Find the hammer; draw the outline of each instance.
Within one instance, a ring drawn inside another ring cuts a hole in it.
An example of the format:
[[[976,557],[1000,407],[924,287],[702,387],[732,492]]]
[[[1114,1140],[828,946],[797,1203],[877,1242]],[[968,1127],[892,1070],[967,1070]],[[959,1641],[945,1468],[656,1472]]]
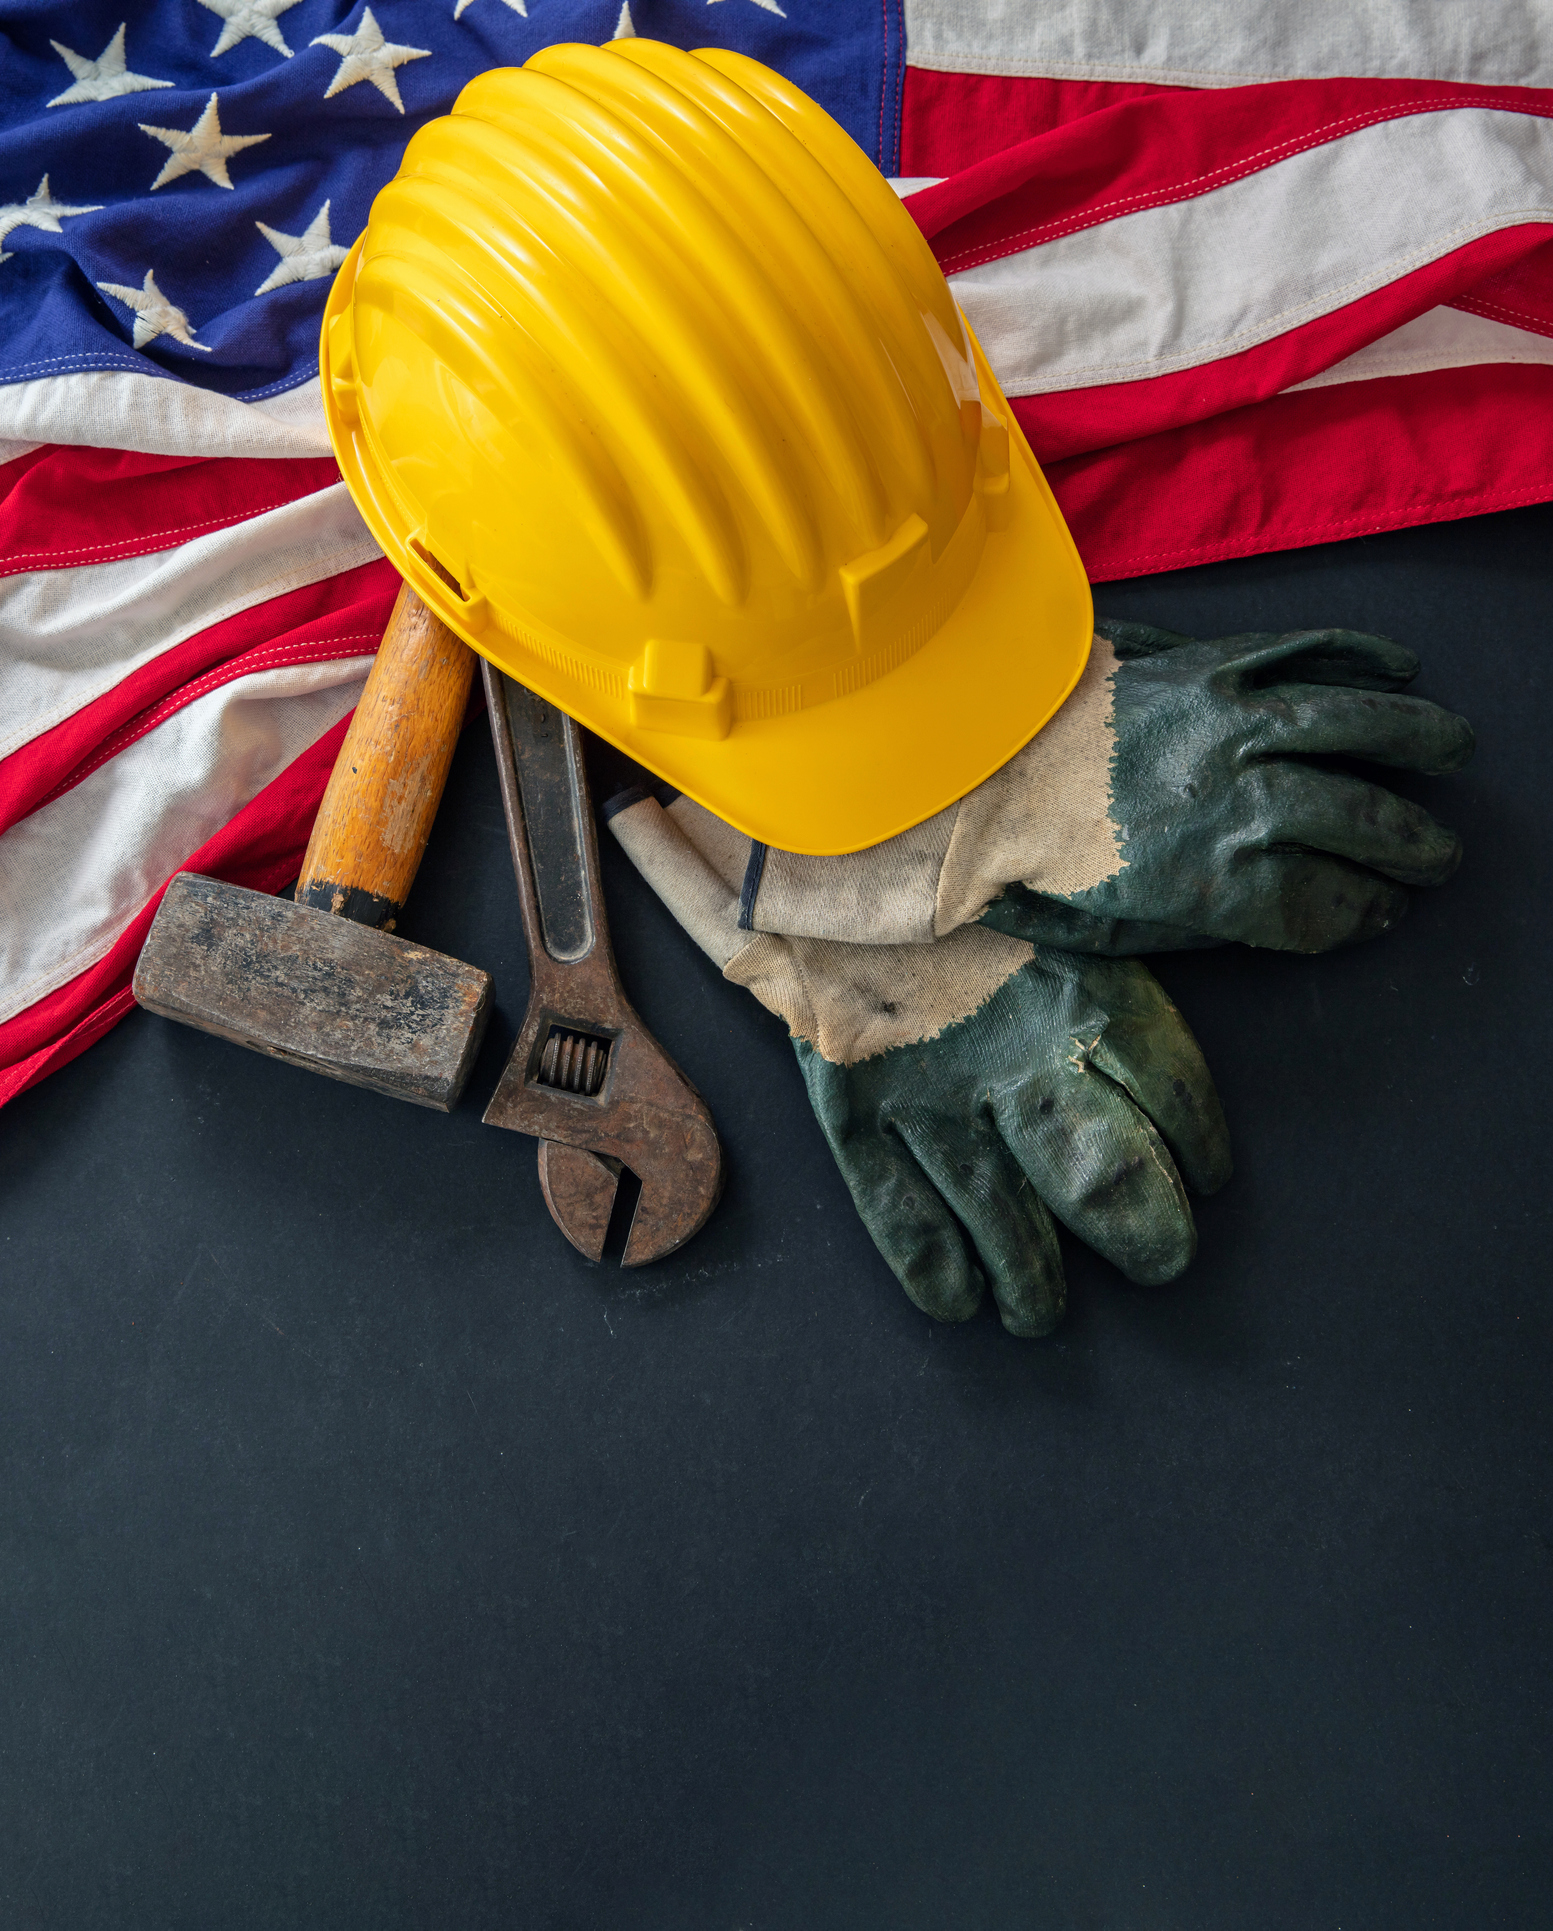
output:
[[[479,1048],[489,1013],[492,980],[484,971],[390,935],[415,877],[445,784],[471,684],[475,657],[406,584],[401,590],[323,797],[292,902],[191,873],[177,873],[166,890],[133,976],[133,995],[147,1009],[327,1076],[445,1112],[455,1107]]]

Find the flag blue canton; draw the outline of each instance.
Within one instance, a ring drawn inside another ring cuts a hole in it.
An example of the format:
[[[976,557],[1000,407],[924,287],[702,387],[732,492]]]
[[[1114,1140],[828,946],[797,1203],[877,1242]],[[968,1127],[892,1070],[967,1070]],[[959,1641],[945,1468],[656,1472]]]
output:
[[[381,0],[343,8],[336,0],[161,0],[153,7],[7,4],[0,78],[0,384],[106,369],[158,375],[250,401],[276,395],[316,376],[318,323],[331,277],[419,125],[449,110],[464,83],[487,68],[520,64],[545,44],[604,41],[628,31],[681,45],[733,47],[778,69],[824,105],[888,173],[896,167],[902,38],[899,0],[595,0]]]

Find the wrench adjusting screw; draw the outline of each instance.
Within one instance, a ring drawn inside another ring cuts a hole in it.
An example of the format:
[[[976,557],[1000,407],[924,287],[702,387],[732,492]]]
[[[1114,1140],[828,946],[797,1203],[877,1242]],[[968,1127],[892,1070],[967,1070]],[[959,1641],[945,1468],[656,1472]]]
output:
[[[560,1026],[552,1026],[541,1054],[536,1076],[537,1084],[587,1097],[596,1097],[602,1086],[607,1066],[611,1042],[607,1038]]]

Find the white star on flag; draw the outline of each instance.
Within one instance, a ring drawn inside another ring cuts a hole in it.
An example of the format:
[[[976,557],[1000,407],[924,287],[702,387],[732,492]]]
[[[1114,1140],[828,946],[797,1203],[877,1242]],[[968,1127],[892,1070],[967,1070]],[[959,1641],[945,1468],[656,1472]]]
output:
[[[316,37],[310,44],[326,46],[341,56],[341,63],[323,98],[328,99],[362,81],[369,81],[403,115],[404,110],[394,71],[398,66],[430,55],[431,51],[386,42],[369,6],[364,9],[360,25],[353,35],[328,34]]]
[[[168,334],[187,346],[209,353],[209,348],[193,340],[194,330],[184,311],[169,301],[156,286],[153,271],[148,269],[141,289],[100,281],[97,286],[123,303],[135,313],[133,344],[139,350],[161,335]]]
[[[288,235],[261,222],[255,224],[281,257],[269,276],[255,291],[256,296],[288,284],[321,278],[334,272],[344,262],[349,250],[332,243],[329,214],[330,202],[326,200],[301,236]]]
[[[293,54],[276,24],[277,17],[299,3],[301,0],[198,0],[198,4],[220,17],[225,23],[209,57],[216,58],[250,37],[254,37],[289,59]]]
[[[137,91],[172,87],[174,82],[149,77],[128,71],[124,46],[127,22],[121,24],[97,60],[86,59],[57,41],[50,40],[50,44],[74,76],[74,83],[47,103],[48,107],[106,100]]]
[[[141,131],[166,145],[172,152],[151,187],[153,191],[187,173],[198,171],[217,186],[229,190],[233,187],[226,166],[227,156],[272,138],[268,133],[242,136],[224,136],[221,130],[216,93],[212,93],[205,109],[191,130],[179,131],[140,123]]]
[[[526,18],[527,14],[527,8],[524,0],[503,0],[503,4],[513,11]],[[473,0],[457,0],[453,17],[456,22],[473,2]]]
[[[25,203],[0,206],[0,245],[16,226],[29,226],[48,232],[61,233],[60,218],[99,211],[102,204],[74,206],[53,201],[49,186],[49,178],[45,173],[38,187]],[[11,259],[14,251],[6,252],[0,249],[0,262]]]
[[[612,38],[616,39],[638,37],[630,11],[629,0],[623,0],[620,12]]]

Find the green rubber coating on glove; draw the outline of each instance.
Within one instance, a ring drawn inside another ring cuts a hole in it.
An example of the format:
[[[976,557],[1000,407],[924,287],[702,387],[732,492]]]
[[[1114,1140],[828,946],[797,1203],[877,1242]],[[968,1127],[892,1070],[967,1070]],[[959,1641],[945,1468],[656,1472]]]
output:
[[[1336,756],[1434,776],[1458,769],[1471,757],[1474,736],[1466,722],[1432,703],[1400,694],[1419,669],[1414,653],[1387,639],[1344,630],[1254,634],[1202,642],[1143,625],[1110,622],[1101,626],[1121,661],[1113,677],[1115,742],[1111,773],[1111,812],[1122,833],[1122,867],[1113,878],[1062,901],[1014,886],[985,915],[988,925],[1033,941],[1116,955],[1232,941],[1313,953],[1384,932],[1404,914],[1408,887],[1438,885],[1460,861],[1460,841],[1423,810],[1376,784],[1318,762]]]
[[[1049,1333],[1063,1314],[1065,1288],[1052,1216],[1139,1283],[1173,1279],[1191,1260],[1197,1238],[1182,1176],[1202,1193],[1224,1184],[1232,1166],[1221,1105],[1195,1039],[1152,975],[1134,961],[1085,958],[1039,948],[980,1010],[929,1040],[847,1066],[828,1061],[803,1039],[793,1042],[815,1113],[874,1243],[916,1305],[940,1320],[968,1319],[990,1285],[1005,1326],[1016,1335]]]

